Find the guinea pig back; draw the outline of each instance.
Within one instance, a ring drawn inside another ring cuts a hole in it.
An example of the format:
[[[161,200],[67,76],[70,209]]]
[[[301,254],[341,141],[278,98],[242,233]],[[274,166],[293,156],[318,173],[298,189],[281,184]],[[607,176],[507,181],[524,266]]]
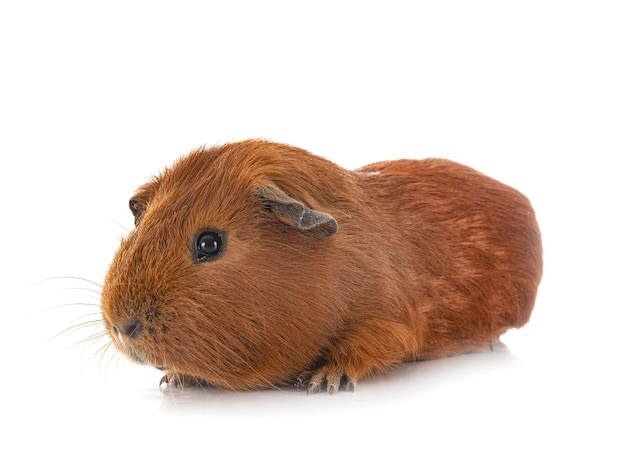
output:
[[[466,166],[440,159],[386,161],[351,172],[301,149],[281,144],[254,140],[195,150],[140,188],[129,202],[137,226],[123,239],[107,274],[102,293],[103,322],[117,349],[130,359],[165,370],[164,382],[174,383],[201,382],[229,389],[248,389],[304,383],[309,393],[324,387],[333,394],[341,385],[353,391],[358,379],[401,362],[440,357],[484,348],[509,329],[524,325],[530,318],[542,272],[541,236],[530,203],[521,193]]]

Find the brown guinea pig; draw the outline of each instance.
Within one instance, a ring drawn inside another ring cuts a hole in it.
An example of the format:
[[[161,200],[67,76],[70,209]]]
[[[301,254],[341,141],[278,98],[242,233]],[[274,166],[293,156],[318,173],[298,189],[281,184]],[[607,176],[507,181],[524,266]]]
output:
[[[309,393],[324,386],[331,394],[343,386],[352,391],[361,377],[401,362],[435,358],[485,348],[510,328],[520,327],[529,320],[542,274],[542,251],[540,234],[530,202],[519,192],[466,166],[440,159],[385,161],[350,171],[298,148],[264,141],[254,140],[195,150],[140,188],[129,203],[137,227],[123,240],[107,274],[102,293],[103,322],[116,347],[130,359],[166,371],[162,381],[178,385],[195,381],[236,390],[305,383]]]

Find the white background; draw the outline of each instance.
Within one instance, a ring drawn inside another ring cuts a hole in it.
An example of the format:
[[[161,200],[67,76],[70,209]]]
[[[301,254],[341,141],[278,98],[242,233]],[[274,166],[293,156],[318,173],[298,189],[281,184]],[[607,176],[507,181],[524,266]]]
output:
[[[5,432],[0,436],[0,450],[15,463],[245,463],[350,463],[399,461],[422,463],[625,463],[624,298],[624,156],[626,152],[626,17],[623,2],[593,1],[271,2],[42,2],[25,1],[0,4],[0,131],[2,223],[0,338],[3,375],[0,412]],[[106,340],[87,341],[95,326],[58,334],[73,325],[98,319],[98,301],[97,286],[71,279],[41,280],[72,276],[101,282],[120,238],[133,226],[126,202],[137,186],[191,148],[258,136],[297,145],[351,168],[382,159],[405,157],[445,157],[466,163],[521,190],[533,201],[544,236],[545,272],[533,317],[526,327],[503,337],[510,350],[400,366],[386,374],[361,381],[356,392],[309,396],[291,391],[161,393],[157,386],[160,374],[100,351]]]

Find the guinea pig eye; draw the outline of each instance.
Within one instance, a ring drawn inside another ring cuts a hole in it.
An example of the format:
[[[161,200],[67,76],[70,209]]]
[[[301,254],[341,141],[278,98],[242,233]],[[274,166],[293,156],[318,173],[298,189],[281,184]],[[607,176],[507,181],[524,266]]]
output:
[[[195,260],[199,262],[214,259],[219,257],[223,251],[224,243],[223,233],[212,230],[204,230],[198,234],[195,242],[194,255]]]

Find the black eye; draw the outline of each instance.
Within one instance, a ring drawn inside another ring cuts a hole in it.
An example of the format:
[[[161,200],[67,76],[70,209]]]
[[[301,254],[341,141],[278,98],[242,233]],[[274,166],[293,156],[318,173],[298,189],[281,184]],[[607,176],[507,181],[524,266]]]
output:
[[[221,253],[223,249],[223,235],[219,232],[211,230],[206,230],[201,232],[197,237],[195,247],[195,259],[198,261],[203,261],[217,258]]]

